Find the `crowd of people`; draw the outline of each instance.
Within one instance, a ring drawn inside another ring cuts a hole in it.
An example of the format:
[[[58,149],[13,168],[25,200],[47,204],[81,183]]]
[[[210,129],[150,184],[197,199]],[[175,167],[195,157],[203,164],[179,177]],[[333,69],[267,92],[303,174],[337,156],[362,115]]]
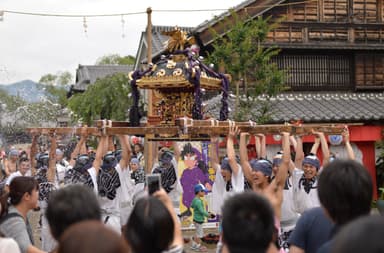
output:
[[[281,150],[268,159],[265,134],[254,135],[257,157],[249,160],[247,148],[251,136],[232,125],[226,137],[226,155],[219,158],[218,145],[220,137],[212,136],[210,141],[209,162],[216,174],[210,190],[206,185],[208,180],[192,169],[198,165],[193,156],[192,148],[185,144],[182,152],[176,143],[172,148],[160,147],[156,155],[153,168],[145,168],[143,149],[141,143],[132,143],[130,137],[125,135],[107,136],[97,136],[97,146],[95,150],[88,146],[89,138],[87,128],[83,127],[80,135],[69,152],[58,147],[56,132],[48,132],[49,144],[47,150],[39,150],[37,146],[39,135],[33,131],[31,149],[26,153],[12,148],[2,160],[2,169],[4,176],[1,186],[3,192],[0,199],[0,253],[75,252],[86,252],[177,253],[186,251],[180,221],[186,213],[193,212],[193,221],[196,231],[191,241],[190,251],[202,252],[207,251],[201,239],[204,235],[204,223],[207,218],[218,218],[220,239],[215,250],[219,253],[284,252],[300,253],[305,252],[356,252],[363,247],[384,250],[384,244],[379,240],[368,240],[365,231],[383,231],[382,218],[370,216],[373,187],[372,179],[364,165],[355,160],[347,128],[343,134],[347,158],[339,159],[330,153],[325,133],[313,131],[315,141],[309,153],[304,155],[302,136],[291,136],[286,132],[282,132]],[[35,245],[28,214],[31,210],[41,212],[41,249]],[[160,188],[152,194],[147,193],[146,172],[160,175]],[[177,170],[180,158],[191,168],[192,183],[183,181]],[[211,192],[212,202],[208,208],[203,200],[206,192]],[[180,198],[188,211],[179,213]],[[348,242],[350,232],[354,239],[354,247]],[[321,153],[322,160],[317,156]],[[366,245],[368,241],[373,245]]]

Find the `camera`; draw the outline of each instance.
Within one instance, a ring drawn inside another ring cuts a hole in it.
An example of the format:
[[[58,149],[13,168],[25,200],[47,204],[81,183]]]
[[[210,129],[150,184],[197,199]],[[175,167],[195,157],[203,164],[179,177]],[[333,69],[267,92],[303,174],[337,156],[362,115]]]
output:
[[[161,182],[161,178],[160,174],[150,174],[146,176],[146,184],[148,188],[148,193],[151,195],[155,192],[159,190],[160,190]]]

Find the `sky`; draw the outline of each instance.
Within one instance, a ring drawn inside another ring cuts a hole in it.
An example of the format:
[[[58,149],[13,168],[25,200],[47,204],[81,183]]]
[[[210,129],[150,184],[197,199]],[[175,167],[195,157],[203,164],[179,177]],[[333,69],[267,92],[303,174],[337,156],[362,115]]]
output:
[[[75,77],[75,72],[78,65],[93,65],[99,57],[111,54],[118,54],[122,56],[131,55],[135,56],[138,48],[141,32],[145,30],[147,23],[147,13],[140,14],[109,17],[86,17],[86,28],[83,17],[70,18],[62,17],[53,17],[22,15],[5,12],[3,18],[0,22],[0,84],[9,84],[28,79],[36,82],[45,74],[55,74],[59,72],[68,71]],[[181,26],[190,26],[194,27],[224,12],[211,9],[226,9],[238,5],[243,0],[222,0],[218,1],[206,0],[196,0],[192,1],[178,0],[66,0],[1,0],[0,5],[0,11],[12,11],[36,13],[63,14],[87,15],[98,14],[113,14],[145,12],[148,6],[152,8],[152,25]],[[197,9],[212,10],[205,12],[160,12],[155,10],[195,10]]]

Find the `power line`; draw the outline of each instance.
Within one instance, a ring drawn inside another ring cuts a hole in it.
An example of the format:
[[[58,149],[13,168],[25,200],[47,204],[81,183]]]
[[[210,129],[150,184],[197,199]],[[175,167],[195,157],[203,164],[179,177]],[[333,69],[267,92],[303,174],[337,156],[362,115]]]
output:
[[[0,17],[4,16],[5,13],[21,15],[52,17],[77,18],[103,17],[126,16],[135,15],[146,14],[146,11],[131,12],[121,13],[99,14],[67,14],[53,13],[31,12],[22,11],[8,10],[0,10]],[[232,8],[227,9],[221,8],[214,8],[212,9],[155,9],[151,11],[156,12],[166,12],[170,13],[179,12],[179,13],[186,12],[206,12],[227,11]],[[252,9],[264,7],[266,8],[271,7],[285,6],[303,4],[312,2],[316,2],[319,0],[304,0],[304,1],[288,3],[282,3],[274,5],[260,5],[248,7],[244,7],[244,9]]]
[[[105,14],[61,14],[43,13],[27,12],[19,11],[7,10],[3,10],[3,13],[8,13],[22,15],[38,16],[57,17],[79,18],[88,17],[103,17],[122,16],[135,15],[142,14],[146,14],[146,11],[134,12],[123,13]]]

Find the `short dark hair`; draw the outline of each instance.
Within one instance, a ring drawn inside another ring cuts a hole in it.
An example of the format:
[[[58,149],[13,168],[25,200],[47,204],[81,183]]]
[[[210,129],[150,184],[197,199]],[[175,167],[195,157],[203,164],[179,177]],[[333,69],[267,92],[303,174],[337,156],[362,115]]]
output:
[[[222,226],[223,232],[223,242],[228,248],[230,253],[265,252],[268,248],[273,239],[274,229],[274,217],[273,210],[267,199],[260,195],[254,192],[248,191],[233,196],[226,201],[224,205],[222,214],[223,214]]]
[[[21,157],[19,160],[19,164],[21,164],[23,162],[29,162],[29,161],[28,157]]]
[[[382,252],[384,248],[384,240],[382,240],[382,236],[384,232],[384,217],[377,215],[373,215],[371,216],[366,216],[358,219],[350,223],[341,229],[334,239],[332,245],[332,252],[339,253],[349,253],[372,252]]]
[[[1,209],[0,217],[1,217],[5,216],[8,212],[9,204],[14,205],[14,206],[19,204],[22,200],[25,193],[27,193],[31,194],[33,190],[37,190],[39,189],[39,185],[37,181],[34,177],[26,176],[18,176],[13,179],[10,184],[9,188],[9,192],[2,195],[0,199]]]
[[[190,144],[189,142],[185,144],[182,151],[181,152],[181,159],[184,160],[184,156],[186,156],[188,154],[192,155],[196,155],[196,154],[193,148],[191,142]]]
[[[140,150],[143,151],[143,145],[140,143],[135,143],[133,146],[135,147],[136,146],[140,147]]]
[[[71,226],[66,230],[60,238],[59,243],[58,253],[70,253],[74,252],[91,253],[126,253],[130,251],[125,241],[114,231],[107,227],[99,221],[82,221]]]
[[[322,205],[327,211],[333,221],[338,225],[342,225],[362,215],[369,214],[370,210],[373,192],[373,188],[372,179],[366,168],[361,164],[352,160],[343,160],[337,159],[327,165],[320,174],[318,184],[318,191],[319,199]]]
[[[170,213],[164,204],[158,199],[152,196],[142,198],[137,201],[129,218],[124,233],[124,235],[133,253],[159,253],[167,249],[173,241],[174,235],[174,222]]]
[[[67,227],[75,223],[86,220],[101,220],[101,212],[99,204],[95,195],[88,187],[78,184],[73,184],[53,192],[48,201],[47,211],[45,212],[53,237],[58,240]]]

